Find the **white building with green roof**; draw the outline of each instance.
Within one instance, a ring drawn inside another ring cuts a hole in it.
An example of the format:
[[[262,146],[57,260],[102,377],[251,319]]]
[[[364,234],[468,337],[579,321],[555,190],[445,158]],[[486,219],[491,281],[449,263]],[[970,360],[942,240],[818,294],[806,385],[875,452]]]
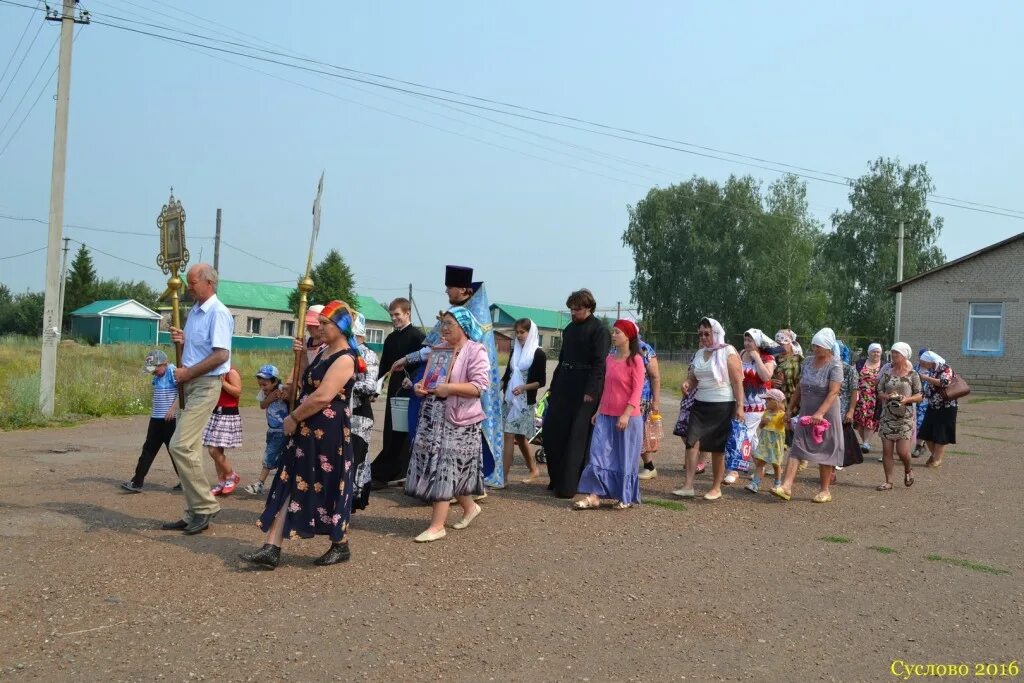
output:
[[[530,318],[538,327],[540,348],[557,353],[561,347],[561,341],[562,331],[571,321],[568,311],[559,311],[498,303],[492,303],[490,307],[492,322],[497,336],[496,341],[500,347],[498,351],[510,352],[510,340],[514,338],[514,324],[516,320],[523,318]]]

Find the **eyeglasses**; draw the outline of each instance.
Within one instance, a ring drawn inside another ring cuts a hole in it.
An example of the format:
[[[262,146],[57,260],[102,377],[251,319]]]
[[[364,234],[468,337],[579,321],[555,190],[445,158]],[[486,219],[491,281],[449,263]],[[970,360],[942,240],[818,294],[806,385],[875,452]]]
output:
[[[456,326],[456,323],[449,321],[445,321],[440,324],[441,329],[451,329]]]

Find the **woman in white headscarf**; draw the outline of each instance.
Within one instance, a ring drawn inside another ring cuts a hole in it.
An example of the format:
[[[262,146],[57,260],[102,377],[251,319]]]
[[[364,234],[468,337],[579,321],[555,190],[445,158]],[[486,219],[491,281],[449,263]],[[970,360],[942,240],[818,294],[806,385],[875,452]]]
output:
[[[772,387],[772,379],[775,369],[775,359],[768,350],[772,345],[772,341],[760,329],[750,328],[744,334],[744,347],[740,354],[744,400],[745,427],[746,431],[743,441],[749,445],[749,456],[757,449],[759,427],[765,408],[764,392]],[[752,459],[744,461],[734,453],[727,453],[727,472],[723,483],[732,484],[738,479],[738,470],[742,468],[744,463],[750,463]],[[759,492],[760,480],[755,474],[746,488],[755,493]]]
[[[857,361],[856,368],[858,375],[858,398],[854,410],[854,425],[859,432],[862,447],[862,451],[866,453],[870,451],[869,439],[871,434],[878,431],[877,383],[882,364],[882,346],[877,343],[871,343],[868,347],[867,358]]]
[[[546,384],[546,355],[540,347],[538,327],[529,318],[521,318],[514,325],[515,338],[513,350],[501,382],[502,386],[504,425],[503,461],[506,482],[512,465],[515,447],[519,447],[529,469],[529,476],[522,482],[531,484],[541,475],[528,443],[536,434],[535,409],[538,390]]]
[[[789,414],[795,415],[799,409],[800,424],[794,428],[793,443],[790,449],[782,484],[772,489],[773,494],[785,500],[791,499],[793,485],[801,462],[810,462],[819,465],[820,490],[812,500],[817,503],[826,503],[832,500],[830,488],[834,467],[843,465],[844,443],[839,397],[843,376],[842,361],[833,354],[838,342],[832,328],[821,328],[811,340],[813,355],[805,360],[801,368],[800,381],[790,401]]]
[[[898,342],[891,347],[891,364],[884,367],[879,374],[877,386],[877,397],[882,406],[879,424],[879,434],[882,440],[885,482],[877,487],[880,492],[893,489],[894,450],[904,465],[904,483],[907,488],[915,482],[911,468],[911,447],[915,429],[916,411],[914,405],[923,399],[920,375],[914,372],[910,360],[912,351],[908,343]]]
[[[950,384],[954,377],[953,369],[947,365],[945,359],[933,351],[927,351],[920,358],[920,378],[923,383],[923,397],[928,407],[918,433],[918,438],[924,441],[930,453],[926,466],[936,468],[941,466],[946,445],[956,443],[956,422],[958,406],[956,399],[947,400],[942,390]]]
[[[699,322],[698,333],[699,349],[693,357],[682,391],[685,396],[693,386],[697,387],[685,439],[686,449],[686,475],[684,487],[673,492],[677,496],[690,499],[696,495],[693,488],[698,452],[712,452],[713,486],[705,495],[703,499],[711,501],[720,499],[725,469],[724,456],[726,443],[731,433],[733,419],[744,422],[742,370],[736,349],[725,343],[725,330],[719,322],[710,318],[704,318]]]

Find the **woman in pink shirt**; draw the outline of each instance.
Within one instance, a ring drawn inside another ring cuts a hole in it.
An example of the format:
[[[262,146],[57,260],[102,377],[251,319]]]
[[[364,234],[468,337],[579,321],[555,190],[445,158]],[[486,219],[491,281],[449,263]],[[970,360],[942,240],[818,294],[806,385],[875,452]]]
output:
[[[463,512],[462,519],[451,525],[454,530],[465,529],[479,514],[482,508],[472,499],[485,493],[481,467],[483,453],[481,423],[486,419],[479,396],[488,388],[490,365],[486,348],[479,342],[484,334],[470,312],[458,305],[445,313],[441,320],[441,334],[445,344],[454,349],[454,357],[448,370],[434,389],[427,389],[422,381],[413,386],[416,395],[425,399],[422,404],[405,484],[406,494],[432,504],[432,513],[429,527],[413,540],[420,542],[431,542],[446,537],[445,525],[452,497],[456,499]]]
[[[574,509],[590,509],[599,507],[601,499],[614,499],[616,509],[625,509],[640,501],[638,470],[643,437],[643,422],[639,408],[644,381],[645,369],[639,350],[637,325],[630,320],[617,320],[611,332],[611,342],[616,353],[606,356],[604,386],[598,413],[591,419],[594,426],[587,464],[581,476],[577,491],[580,496],[574,503]]]

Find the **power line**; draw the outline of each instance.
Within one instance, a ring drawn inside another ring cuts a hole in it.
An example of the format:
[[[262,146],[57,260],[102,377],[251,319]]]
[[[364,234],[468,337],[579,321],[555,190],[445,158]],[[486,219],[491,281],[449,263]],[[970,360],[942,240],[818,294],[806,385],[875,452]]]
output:
[[[20,37],[11,55],[6,64],[3,72],[0,76],[0,84],[2,84],[11,66],[32,23],[34,17],[30,16]],[[38,12],[41,3],[37,3],[35,8]]]
[[[0,257],[0,260],[6,260],[16,258],[46,250],[48,248],[45,246],[39,248],[25,252],[20,253],[6,256]]]
[[[124,235],[152,237],[158,237],[160,233],[154,232],[143,232],[119,230],[95,227],[73,224],[64,224],[65,228],[86,230],[91,231]],[[25,222],[31,222],[48,225],[48,221],[44,219],[33,217],[15,216],[4,214],[0,214],[0,219]],[[188,239],[214,240],[214,236],[199,236],[193,235]]]
[[[614,131],[643,137],[662,142],[669,142],[693,148],[762,163],[768,163],[803,173],[793,173],[799,177],[842,185],[854,182],[854,178],[841,174],[788,163],[757,156],[739,153],[686,141],[646,133],[627,128],[608,125],[586,119],[556,113],[437,87],[384,75],[336,65],[311,58],[299,56],[293,50],[291,54],[274,51],[248,44],[222,40],[169,27],[112,16],[114,18],[173,32],[275,55],[387,81],[447,94],[558,119],[586,125],[609,131]],[[928,202],[968,210],[976,210],[997,215],[1007,215],[999,212],[1010,212],[1021,216],[1006,216],[1024,218],[1024,210],[1015,209],[961,199],[945,195],[929,194]],[[414,93],[401,88],[389,88],[421,97],[452,101],[423,93]],[[755,164],[745,164],[759,169],[782,173],[779,169],[769,168]],[[837,179],[839,182],[807,175],[805,173],[812,173]],[[357,79],[351,79],[380,87],[390,87],[379,83]],[[630,141],[646,144],[639,140],[617,136],[611,136]],[[268,44],[273,44],[240,31],[235,31]],[[527,117],[522,117],[545,123],[560,125],[553,122]],[[516,115],[508,112],[482,107],[506,115]],[[699,155],[726,161],[730,160],[708,155]],[[131,29],[110,24],[103,24],[126,30]],[[971,208],[948,202],[956,202],[977,208]],[[697,154],[689,150],[675,150],[680,152]],[[593,133],[598,132],[580,128],[575,129]],[[171,40],[176,40],[166,36],[153,36]],[[470,103],[458,102],[467,106],[477,106]],[[243,55],[255,59],[262,59],[252,55]],[[295,65],[281,64],[295,68],[302,68]],[[981,211],[981,208],[992,209],[996,211]],[[211,20],[205,20],[218,25],[227,27]],[[202,19],[199,15],[188,13],[192,16]],[[345,78],[337,74],[327,74],[333,76]]]
[[[239,252],[264,263],[278,268],[287,272],[295,272],[291,269],[280,265],[280,264],[270,261],[238,247],[227,241],[222,239],[221,243]]]
[[[57,45],[60,37],[54,39],[54,41],[49,50],[18,101],[4,125],[0,129],[0,136],[2,136],[20,108],[22,104],[34,85]],[[52,79],[52,73],[50,79],[47,80],[47,85]],[[53,72],[56,73],[56,67]]]
[[[73,238],[68,238],[69,240],[98,253],[106,256],[147,270],[151,270],[159,272],[159,268],[154,266],[141,264],[110,253],[89,245]]]
[[[459,92],[331,64],[310,58],[297,57],[232,41],[226,41],[169,27],[108,15],[119,20],[200,38],[204,40],[237,46],[265,53],[329,67],[338,70],[443,93],[500,106],[591,126],[600,130],[593,129],[453,99],[448,97],[419,92],[366,79],[334,73],[268,58],[204,44],[107,22],[93,21],[98,24],[171,42],[203,48],[296,69],[361,83],[395,91],[408,95],[466,106],[547,124],[554,125],[640,144],[748,166],[776,173],[787,173],[811,180],[845,186],[854,180],[848,176],[728,151],[587,120]],[[937,200],[938,195],[928,195],[925,201],[945,206],[1024,220],[1024,211],[941,196],[952,201]],[[752,163],[720,157],[715,154],[723,154],[761,163]],[[32,9],[31,6],[7,0],[0,0],[1,3]],[[793,171],[786,171],[759,164],[767,162]],[[663,143],[670,142],[695,148],[684,149]],[[715,153],[698,152],[693,149],[709,150]],[[647,140],[628,136],[641,136]]]
[[[12,75],[11,78],[3,92],[0,96],[0,102],[1,104],[13,84],[21,68],[28,56],[46,21],[40,22],[40,23],[25,52]],[[26,5],[25,6],[35,10],[37,10],[38,6],[34,8]]]

